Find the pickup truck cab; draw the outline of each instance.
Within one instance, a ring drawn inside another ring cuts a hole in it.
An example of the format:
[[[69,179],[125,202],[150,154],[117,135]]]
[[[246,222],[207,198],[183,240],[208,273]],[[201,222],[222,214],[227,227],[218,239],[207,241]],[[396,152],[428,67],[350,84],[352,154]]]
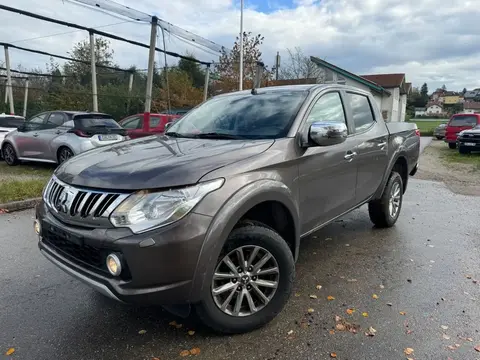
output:
[[[445,136],[444,141],[449,144],[449,148],[454,149],[457,147],[457,139],[459,134],[464,130],[468,130],[473,128],[480,124],[480,114],[470,114],[458,114],[452,115],[446,127],[445,132]]]
[[[39,237],[39,247],[42,254],[63,270],[111,298],[129,303],[162,305],[186,316],[193,307],[206,325],[222,333],[238,333],[252,330],[269,322],[282,310],[290,295],[295,277],[295,264],[303,238],[365,203],[372,221],[379,228],[392,227],[399,217],[409,176],[414,174],[418,165],[420,142],[416,125],[408,123],[384,123],[373,95],[357,88],[339,85],[296,85],[264,88],[219,95],[201,104],[172,125],[164,135],[131,140],[76,156],[59,166],[45,188],[42,202],[37,206],[34,228]]]
[[[127,130],[127,135],[132,139],[140,137],[148,136],[154,134],[162,134],[165,130],[165,125],[174,121],[182,117],[182,115],[176,114],[150,114],[150,122],[145,121],[144,113],[136,114],[125,118],[119,121],[119,123],[123,128]]]

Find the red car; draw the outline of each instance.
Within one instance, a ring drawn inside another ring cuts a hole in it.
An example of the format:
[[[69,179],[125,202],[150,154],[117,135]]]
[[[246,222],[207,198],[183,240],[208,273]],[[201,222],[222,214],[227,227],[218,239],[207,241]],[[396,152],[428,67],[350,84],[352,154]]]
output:
[[[470,129],[480,124],[480,114],[454,114],[450,119],[448,123],[446,128],[444,141],[448,144],[450,149],[455,149],[457,145],[457,138],[460,131]]]
[[[131,115],[119,121],[119,123],[123,128],[127,130],[127,133],[130,138],[137,138],[147,136],[154,134],[162,134],[165,130],[165,126],[168,122],[172,122],[181,117],[181,115],[159,114],[150,114],[150,120],[148,125],[144,118],[144,112],[139,114]]]

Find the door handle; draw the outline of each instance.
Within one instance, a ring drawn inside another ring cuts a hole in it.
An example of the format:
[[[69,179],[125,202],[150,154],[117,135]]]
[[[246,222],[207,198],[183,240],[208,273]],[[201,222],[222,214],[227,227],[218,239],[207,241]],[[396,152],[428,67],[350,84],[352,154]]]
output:
[[[344,154],[344,159],[349,161],[353,159],[357,154],[356,152],[348,152],[345,156]]]
[[[384,147],[387,143],[386,142],[383,142],[376,145],[379,147]]]
[[[54,133],[56,134],[60,134],[63,133],[59,130],[58,130]]]
[[[31,135],[34,137],[38,137],[40,135],[36,134]]]

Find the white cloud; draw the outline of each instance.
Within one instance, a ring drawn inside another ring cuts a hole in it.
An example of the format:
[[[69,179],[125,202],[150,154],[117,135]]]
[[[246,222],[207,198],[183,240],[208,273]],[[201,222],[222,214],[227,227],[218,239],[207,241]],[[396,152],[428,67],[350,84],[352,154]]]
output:
[[[478,0],[467,1],[455,0],[440,3],[436,0],[269,0],[247,0],[244,18],[244,30],[265,35],[265,42],[262,48],[265,62],[271,65],[278,50],[286,61],[286,48],[302,47],[305,54],[318,56],[350,71],[358,73],[389,72],[405,72],[408,80],[419,86],[426,81],[431,89],[446,84],[447,88],[456,89],[480,87],[480,80],[478,62],[479,55],[480,31],[475,19],[480,16]],[[239,0],[177,0],[172,2],[147,0],[123,0],[123,4],[147,13],[155,14],[167,21],[230,48],[239,30]],[[10,0],[8,5],[88,26],[97,26],[121,22],[118,18],[113,17],[59,0],[44,0],[32,9],[31,0]],[[0,41],[9,42],[69,31],[71,29],[27,18],[0,10]],[[88,37],[83,31],[17,43],[19,45],[65,55],[74,42]],[[117,62],[124,67],[134,64],[141,69],[147,66],[147,50],[113,41]],[[148,44],[149,26],[125,23],[101,29]],[[172,37],[167,36],[167,49],[183,53],[188,50],[204,61],[214,60],[214,55],[203,52]],[[27,67],[42,66],[49,58],[12,50],[12,64]]]

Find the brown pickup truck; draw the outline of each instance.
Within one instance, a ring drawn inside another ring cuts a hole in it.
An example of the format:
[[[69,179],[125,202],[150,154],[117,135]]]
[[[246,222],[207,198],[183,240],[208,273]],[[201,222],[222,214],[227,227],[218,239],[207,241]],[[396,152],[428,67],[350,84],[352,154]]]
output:
[[[384,122],[374,98],[370,93],[352,87],[337,85],[297,85],[264,88],[221,95],[206,101],[172,125],[164,135],[130,140],[75,156],[58,167],[43,193],[43,200],[37,207],[35,225],[41,253],[63,270],[111,298],[124,302],[160,305],[187,316],[192,307],[206,325],[220,332],[231,333],[245,332],[266,324],[282,310],[290,295],[295,277],[295,266],[302,238],[366,203],[371,220],[378,227],[392,227],[398,219],[410,175],[415,173],[418,165],[420,140],[416,124]]]

